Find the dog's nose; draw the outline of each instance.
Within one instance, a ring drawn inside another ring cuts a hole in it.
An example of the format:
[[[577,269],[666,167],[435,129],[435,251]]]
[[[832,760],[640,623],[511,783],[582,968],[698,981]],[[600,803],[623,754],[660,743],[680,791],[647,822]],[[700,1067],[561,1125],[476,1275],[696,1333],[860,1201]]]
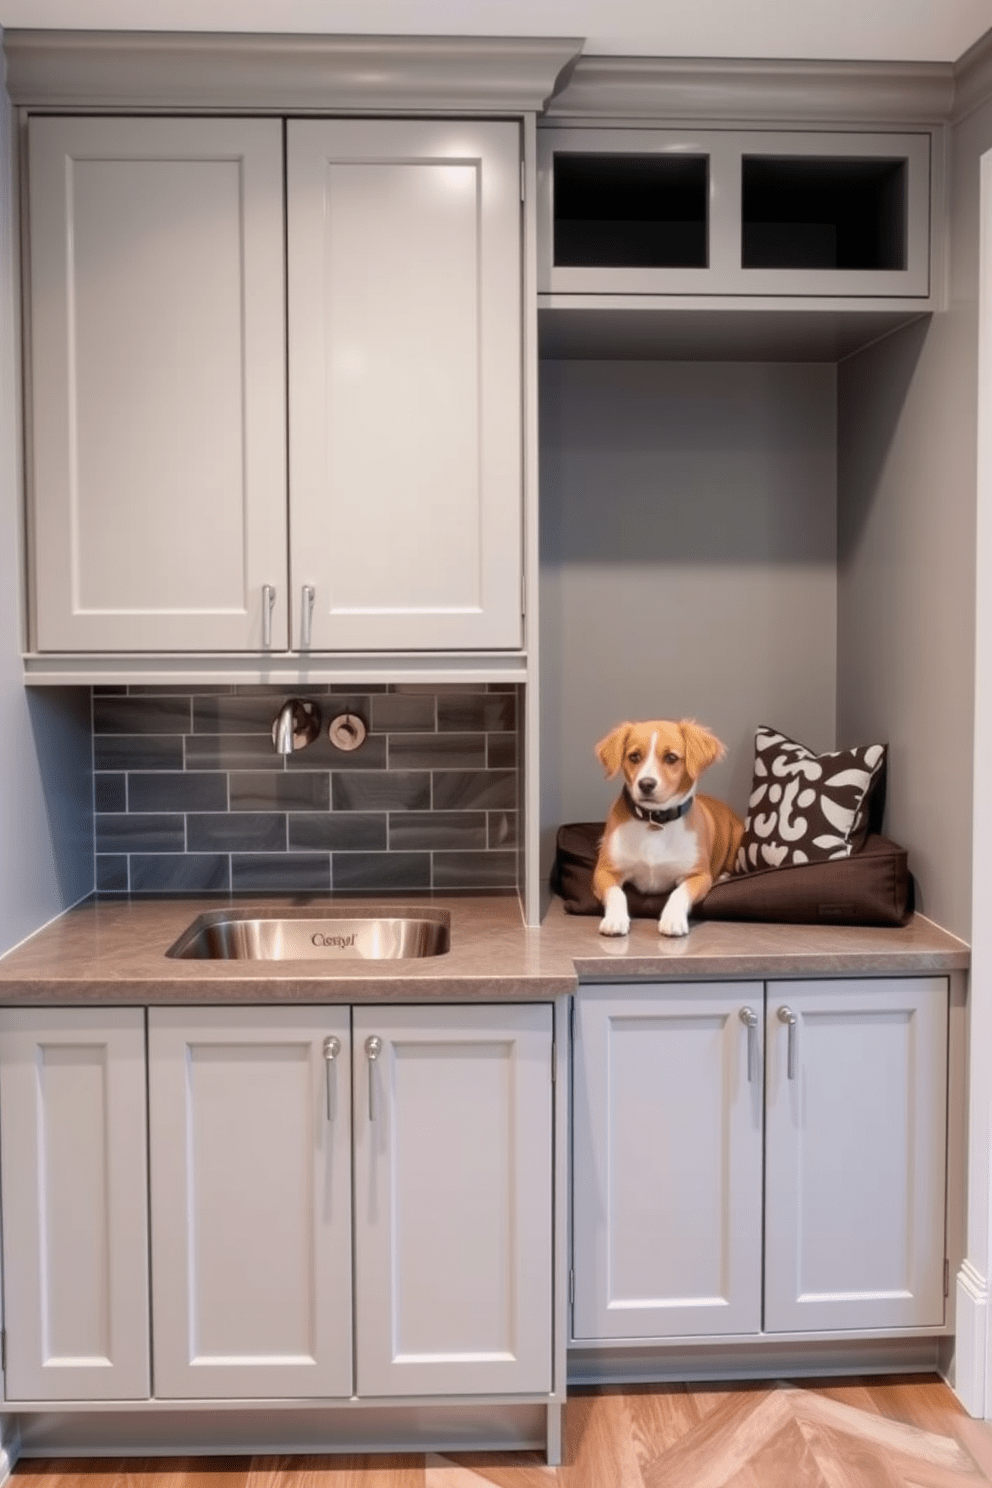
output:
[[[642,779],[638,782],[640,791],[645,795],[652,795],[657,787],[657,780],[648,777]]]

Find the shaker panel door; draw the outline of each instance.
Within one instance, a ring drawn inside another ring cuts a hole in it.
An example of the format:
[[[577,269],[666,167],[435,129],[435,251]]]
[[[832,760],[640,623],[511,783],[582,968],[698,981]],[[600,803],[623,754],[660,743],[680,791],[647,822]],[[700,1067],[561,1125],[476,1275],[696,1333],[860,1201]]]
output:
[[[762,1054],[763,986],[758,984],[587,988],[577,994],[574,1035],[574,1338],[640,1340],[755,1332],[761,1321],[761,1199],[763,1104]]]
[[[277,120],[33,117],[29,126],[30,315],[34,605],[37,649],[46,651],[239,650],[286,646],[285,326],[281,124]],[[275,590],[271,613],[262,592],[265,584]]]
[[[356,1310],[357,1392],[364,1396],[545,1392],[551,1388],[552,1340],[551,1264],[552,1184],[552,1008],[546,1004],[494,1007],[361,1007],[354,1011]]]
[[[941,1326],[944,1320],[947,985],[943,977],[866,981],[769,983],[767,1019],[768,1075],[766,1198],[765,1329],[771,1332]],[[790,1076],[789,1037],[794,1049]]]
[[[288,124],[288,198],[292,635],[300,649],[517,648],[521,642],[521,309],[520,144],[518,125],[505,122],[310,120]]]
[[[0,1013],[0,1159],[3,1181],[3,1270],[7,1346],[6,1395],[7,1400],[141,1400],[150,1395],[144,1013],[140,1009],[3,1009]]]
[[[156,1008],[149,1015],[154,1354],[156,1395],[162,1398],[348,1396],[351,1392],[350,1043],[347,1008],[281,1006],[277,1008]],[[337,1038],[339,1051],[330,1064],[324,1056],[326,1039]]]

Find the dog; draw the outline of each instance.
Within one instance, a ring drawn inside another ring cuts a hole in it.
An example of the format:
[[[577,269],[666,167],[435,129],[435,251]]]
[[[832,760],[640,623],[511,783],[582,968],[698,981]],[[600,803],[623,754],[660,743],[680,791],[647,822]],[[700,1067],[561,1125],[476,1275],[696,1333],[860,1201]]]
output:
[[[699,776],[726,752],[723,744],[706,728],[689,719],[679,721],[622,722],[597,745],[595,751],[609,779],[623,771],[624,787],[608,816],[593,876],[593,888],[605,911],[598,930],[605,936],[628,935],[631,924],[623,884],[630,883],[645,894],[669,893],[658,923],[659,934],[675,937],[688,935],[688,915],[720,876],[732,870],[745,825],[725,803],[696,793]]]

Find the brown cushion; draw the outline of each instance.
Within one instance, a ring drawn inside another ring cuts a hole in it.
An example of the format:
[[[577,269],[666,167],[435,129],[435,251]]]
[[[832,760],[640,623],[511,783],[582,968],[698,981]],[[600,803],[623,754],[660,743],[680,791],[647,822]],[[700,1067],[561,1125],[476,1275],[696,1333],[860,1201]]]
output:
[[[869,834],[862,849],[849,857],[779,868],[758,869],[717,882],[703,901],[693,908],[693,918],[785,923],[896,926],[905,923],[912,911],[912,882],[905,850],[879,834]],[[558,833],[556,862],[551,886],[561,895],[567,913],[600,916],[602,907],[592,892],[591,878],[604,828],[604,823],[578,823],[561,826]],[[647,896],[628,885],[625,890],[630,914],[638,918],[658,917],[668,895]]]
[[[733,871],[738,873],[845,858],[861,849],[871,826],[872,797],[884,786],[886,745],[874,744],[816,755],[812,750],[764,724],[756,730],[753,775],[744,834]]]

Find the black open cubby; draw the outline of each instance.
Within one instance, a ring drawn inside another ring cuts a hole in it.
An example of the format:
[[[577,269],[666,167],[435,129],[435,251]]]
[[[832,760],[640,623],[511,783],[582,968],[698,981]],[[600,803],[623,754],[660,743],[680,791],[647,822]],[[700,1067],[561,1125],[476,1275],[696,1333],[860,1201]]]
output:
[[[709,163],[707,155],[680,154],[622,154],[561,152],[554,157],[554,264],[561,267],[593,267],[706,268],[708,263],[708,221]]]
[[[742,268],[757,269],[900,270],[906,269],[908,161],[901,158],[744,156],[742,160]]]

